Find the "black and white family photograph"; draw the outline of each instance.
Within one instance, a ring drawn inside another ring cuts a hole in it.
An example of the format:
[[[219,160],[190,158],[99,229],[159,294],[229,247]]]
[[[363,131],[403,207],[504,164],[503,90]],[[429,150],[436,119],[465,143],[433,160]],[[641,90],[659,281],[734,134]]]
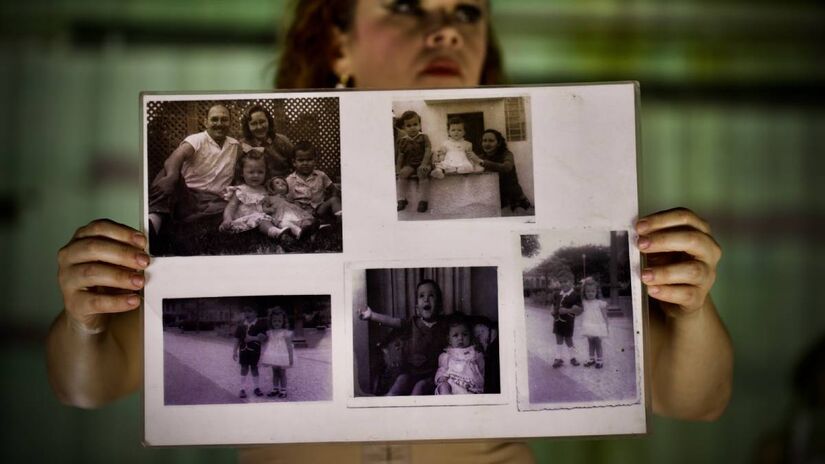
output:
[[[339,102],[337,98],[292,98],[280,99],[206,101],[181,101],[149,100],[146,107],[145,146],[148,193],[147,209],[150,252],[155,256],[229,255],[339,252],[343,250],[341,225],[340,132]]]
[[[355,279],[353,293],[353,328],[355,397],[500,394],[498,284],[497,267],[445,267],[441,268],[386,268],[365,270],[359,279]]]
[[[527,357],[528,404],[519,404],[520,409],[544,409],[619,403],[637,400],[638,394],[637,356],[635,340],[628,237],[625,231],[582,230],[543,233],[539,235],[521,235],[521,245]]]
[[[394,150],[398,220],[419,220],[526,216],[534,216],[533,157],[529,104],[529,96],[479,99],[399,101],[393,104]]]
[[[187,405],[325,401],[332,400],[331,339],[331,297],[324,295],[259,296],[163,299],[164,405]]]

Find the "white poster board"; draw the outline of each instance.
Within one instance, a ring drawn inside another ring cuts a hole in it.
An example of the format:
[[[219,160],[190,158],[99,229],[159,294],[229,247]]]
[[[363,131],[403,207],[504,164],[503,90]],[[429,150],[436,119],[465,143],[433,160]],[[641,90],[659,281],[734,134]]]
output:
[[[647,432],[643,311],[639,255],[632,226],[637,217],[638,88],[635,83],[401,91],[342,91],[192,95],[142,94],[143,226],[154,227],[143,312],[145,441],[149,446],[469,439],[643,434]],[[272,175],[285,177],[289,194],[265,189]],[[268,363],[267,349],[293,361]],[[265,166],[265,183],[261,185],[250,171]],[[227,192],[228,204],[202,190]],[[263,118],[278,135],[254,127]],[[581,289],[586,276],[596,281],[592,292]],[[159,181],[172,171],[178,183]],[[563,288],[568,270],[573,289]],[[310,157],[312,168],[296,167]],[[431,305],[423,293],[437,293]],[[236,210],[221,214],[234,201]]]

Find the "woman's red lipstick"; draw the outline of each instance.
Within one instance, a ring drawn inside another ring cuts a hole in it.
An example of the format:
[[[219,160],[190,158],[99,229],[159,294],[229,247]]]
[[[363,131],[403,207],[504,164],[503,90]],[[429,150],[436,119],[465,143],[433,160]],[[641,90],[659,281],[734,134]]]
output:
[[[451,59],[445,58],[438,58],[429,62],[425,68],[420,72],[423,74],[441,76],[461,76],[461,69],[457,62]]]

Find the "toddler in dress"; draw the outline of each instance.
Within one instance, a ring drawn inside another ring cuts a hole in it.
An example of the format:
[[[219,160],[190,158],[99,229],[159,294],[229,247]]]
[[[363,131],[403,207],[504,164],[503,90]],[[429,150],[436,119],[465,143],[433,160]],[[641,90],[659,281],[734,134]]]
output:
[[[430,174],[434,178],[441,179],[447,174],[457,174],[478,173],[484,171],[481,160],[472,150],[472,144],[468,141],[464,139],[465,134],[464,123],[462,119],[455,117],[451,117],[448,122],[448,139],[444,141],[437,151],[433,154],[433,164],[434,168]]]
[[[273,386],[272,391],[267,394],[268,397],[286,398],[287,394],[287,384],[286,369],[294,365],[292,332],[288,328],[288,319],[285,311],[277,306],[271,309],[269,320],[269,328],[266,333],[266,339],[260,360],[261,365],[272,367],[272,380]]]
[[[263,154],[257,151],[250,151],[240,156],[236,168],[241,170],[243,184],[227,187],[224,192],[224,197],[228,202],[223,214],[223,220],[219,228],[220,232],[238,233],[256,229],[269,237],[278,238],[286,229],[276,227],[272,217],[263,211],[263,204],[268,192],[264,186],[266,178],[266,162]]]
[[[599,288],[598,282],[589,276],[582,282],[582,307],[583,311],[581,316],[581,335],[587,337],[589,350],[590,359],[584,363],[585,368],[594,366],[598,369],[603,368],[603,359],[602,338],[608,337],[608,319],[606,314],[607,302],[598,298]]]
[[[442,395],[449,394],[455,394],[484,393],[484,373],[485,367],[484,354],[477,350],[472,341],[472,330],[469,322],[463,318],[454,318],[448,324],[448,346],[438,358],[438,369],[435,376],[436,394]]]

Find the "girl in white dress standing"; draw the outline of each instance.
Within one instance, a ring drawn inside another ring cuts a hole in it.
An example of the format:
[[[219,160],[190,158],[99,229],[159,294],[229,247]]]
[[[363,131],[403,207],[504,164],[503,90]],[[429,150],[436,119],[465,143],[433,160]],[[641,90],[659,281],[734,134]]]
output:
[[[582,283],[582,307],[583,311],[581,316],[581,334],[588,338],[588,344],[590,359],[584,363],[584,367],[594,367],[600,370],[603,366],[603,359],[602,338],[608,336],[608,321],[606,312],[607,302],[598,298],[599,290],[599,283],[591,277],[587,277]]]

